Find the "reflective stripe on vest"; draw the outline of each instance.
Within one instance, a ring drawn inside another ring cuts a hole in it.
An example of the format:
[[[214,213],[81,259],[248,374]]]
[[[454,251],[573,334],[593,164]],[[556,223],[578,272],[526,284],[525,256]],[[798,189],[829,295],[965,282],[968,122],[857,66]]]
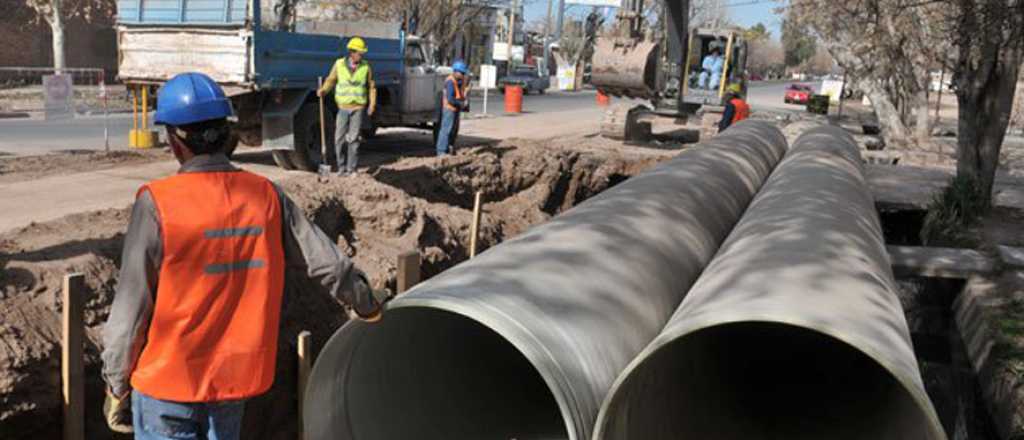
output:
[[[445,85],[445,89],[443,95],[443,104],[446,109],[453,112],[458,112],[461,110],[454,105],[449,102],[448,99],[447,86],[448,82],[452,82],[456,100],[462,101],[464,98],[463,91],[455,77],[453,75],[449,75],[446,80]]]
[[[731,123],[734,124],[745,119],[749,118],[750,114],[750,106],[744,100],[737,98],[730,100],[735,109],[734,115]]]
[[[145,346],[131,376],[131,387],[157,399],[181,402],[210,402],[248,398],[265,393],[273,384],[284,281],[284,254],[282,242],[282,210],[277,192],[267,179],[244,171],[183,173],[147,184],[141,191],[149,191],[156,205],[161,227],[163,254],[153,312]]]
[[[355,105],[364,106],[368,105],[368,79],[370,75],[370,65],[365,61],[361,61],[354,72],[350,72],[347,57],[336,60],[335,69],[337,76],[337,83],[335,89],[335,97],[336,103],[340,106],[351,106]]]

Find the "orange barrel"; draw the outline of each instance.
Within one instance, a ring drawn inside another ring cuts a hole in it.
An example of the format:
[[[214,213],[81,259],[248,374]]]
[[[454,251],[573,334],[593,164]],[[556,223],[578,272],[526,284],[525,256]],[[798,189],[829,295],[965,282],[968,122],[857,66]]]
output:
[[[517,85],[507,85],[505,88],[505,112],[510,113],[517,114],[522,112],[523,96],[523,90],[521,86]]]
[[[608,106],[610,103],[610,97],[601,91],[599,89],[597,93],[597,98],[596,98],[598,107],[599,106]]]

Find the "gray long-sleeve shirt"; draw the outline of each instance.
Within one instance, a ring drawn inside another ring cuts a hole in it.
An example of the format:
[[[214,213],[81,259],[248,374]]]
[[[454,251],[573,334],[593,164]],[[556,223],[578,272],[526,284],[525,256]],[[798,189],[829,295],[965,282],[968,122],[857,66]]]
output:
[[[112,392],[120,396],[130,390],[129,379],[145,343],[155,304],[158,281],[163,255],[160,220],[152,194],[143,190],[134,204],[122,254],[120,275],[110,316],[103,330],[103,375]],[[318,282],[335,298],[351,306],[358,315],[368,317],[377,313],[381,307],[374,298],[365,277],[323,232],[306,218],[298,207],[275,185],[281,203],[285,264],[289,267],[304,268],[307,275]],[[200,155],[183,164],[178,173],[238,171],[224,155]]]

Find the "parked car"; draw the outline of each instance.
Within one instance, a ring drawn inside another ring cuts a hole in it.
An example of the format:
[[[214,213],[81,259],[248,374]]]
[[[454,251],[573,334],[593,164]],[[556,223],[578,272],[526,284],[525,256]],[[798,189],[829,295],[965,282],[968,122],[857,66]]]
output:
[[[788,104],[806,104],[809,102],[810,98],[815,92],[812,86],[804,84],[790,84],[786,89],[784,98],[784,102]]]
[[[759,74],[753,73],[755,74],[750,74],[748,78],[750,82],[751,81],[762,81],[765,79]]]
[[[504,94],[506,85],[518,85],[522,87],[524,94],[528,94],[532,91],[537,91],[543,95],[550,86],[550,79],[547,74],[541,75],[535,66],[523,65],[515,68],[512,74],[502,78],[499,82],[500,91]]]

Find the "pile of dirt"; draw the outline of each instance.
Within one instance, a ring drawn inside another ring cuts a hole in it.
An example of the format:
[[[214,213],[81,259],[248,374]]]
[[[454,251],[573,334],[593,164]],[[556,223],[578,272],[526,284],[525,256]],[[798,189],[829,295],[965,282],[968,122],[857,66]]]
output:
[[[313,176],[299,176],[280,183],[311,219],[331,237],[366,271],[375,285],[394,287],[397,255],[416,248],[423,256],[423,275],[430,277],[467,259],[474,194],[481,191],[485,202],[480,241],[483,249],[507,239],[674,155],[670,152],[643,149],[630,152],[581,144],[581,139],[571,139],[567,146],[511,141],[496,146],[465,150],[455,157],[406,159],[375,169],[374,174],[335,179],[323,185]],[[86,303],[87,431],[90,439],[113,438],[102,422],[103,385],[100,376],[101,328],[108,316],[116,284],[124,231],[130,215],[128,208],[75,215],[0,235],[0,313],[5,317],[0,327],[0,432],[13,438],[56,438],[60,433],[60,377],[60,288],[63,275],[70,272],[84,272],[89,292]],[[300,268],[288,272],[276,382],[270,392],[248,403],[243,438],[296,438],[295,338],[301,330],[312,331],[315,352],[344,321],[342,307],[306,279]]]
[[[151,149],[149,150],[117,150],[108,152],[89,150],[71,150],[50,154],[31,156],[13,156],[0,158],[0,184],[21,181],[37,179],[54,175],[100,170],[129,165],[135,165],[173,159],[173,155],[162,149]]]

